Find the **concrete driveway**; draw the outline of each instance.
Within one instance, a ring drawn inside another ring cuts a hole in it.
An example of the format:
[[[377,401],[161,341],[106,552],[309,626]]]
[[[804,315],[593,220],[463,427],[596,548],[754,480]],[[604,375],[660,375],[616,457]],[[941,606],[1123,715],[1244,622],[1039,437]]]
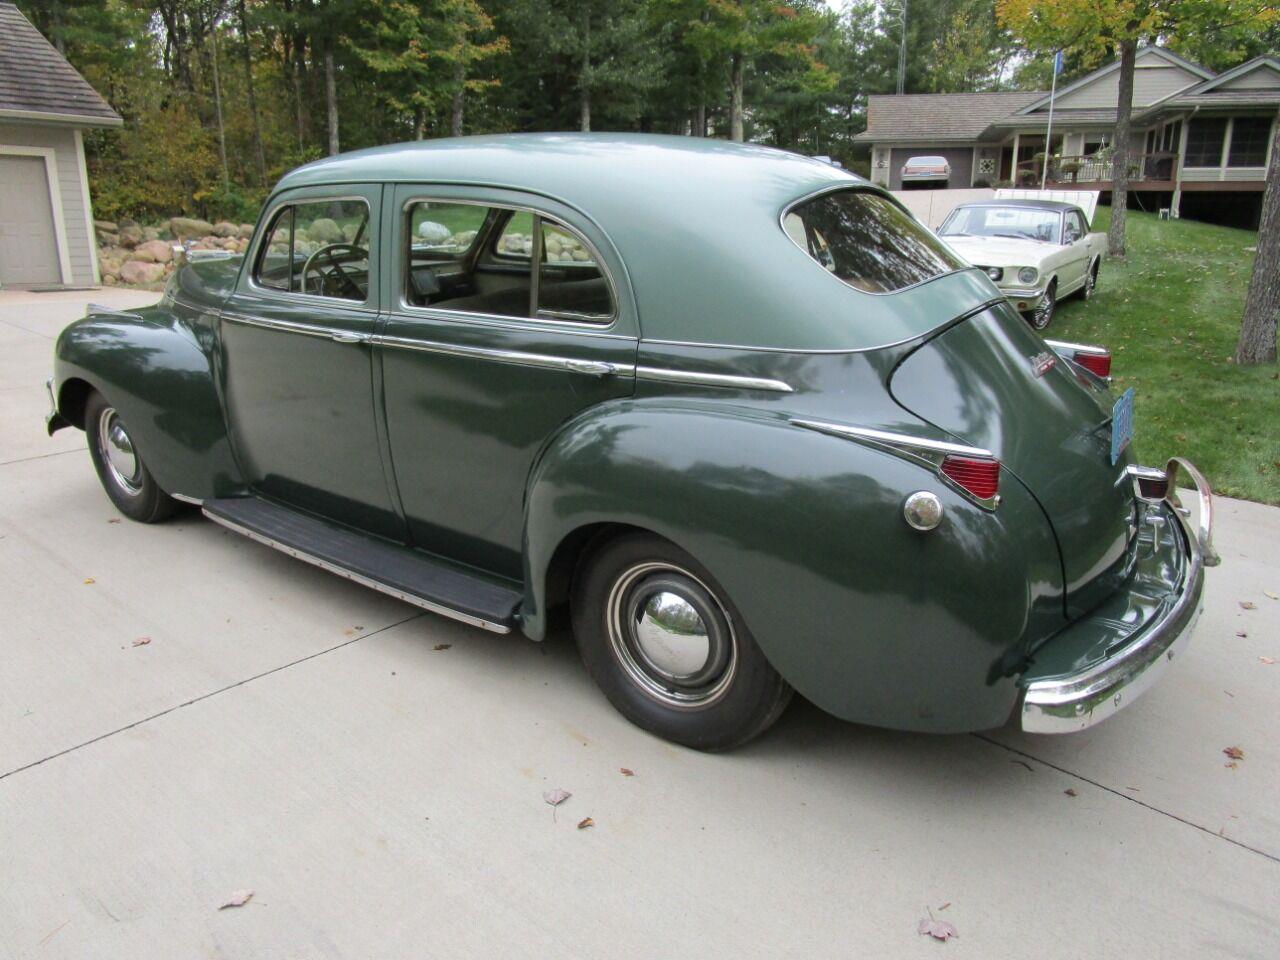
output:
[[[1066,738],[1031,738],[1012,731],[948,737],[901,734],[841,723],[798,701],[769,736],[729,755],[706,756],[660,742],[625,723],[590,684],[566,636],[541,645],[463,627],[350,584],[191,516],[154,528],[120,520],[97,483],[79,431],[43,435],[44,392],[54,337],[90,297],[124,307],[152,301],[156,295],[107,290],[90,294],[0,294],[0,903],[0,956],[18,958],[507,958],[918,957],[955,954],[986,958],[1276,957],[1280,907],[1280,662],[1280,587],[1280,510],[1219,500],[1221,567],[1209,572],[1208,607],[1189,652],[1147,696],[1096,730]],[[916,933],[928,912],[955,925],[960,937],[944,946]],[[218,910],[236,890],[255,891],[245,907]],[[555,787],[573,793],[556,811],[541,796]],[[1245,755],[1232,766],[1222,750],[1233,745]]]

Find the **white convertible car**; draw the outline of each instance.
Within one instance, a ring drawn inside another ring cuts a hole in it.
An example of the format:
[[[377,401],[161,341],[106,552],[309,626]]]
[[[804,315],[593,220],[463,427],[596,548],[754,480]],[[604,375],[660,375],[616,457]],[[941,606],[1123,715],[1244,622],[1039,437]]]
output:
[[[1040,331],[1051,323],[1058,300],[1076,294],[1088,299],[1095,289],[1101,259],[1107,245],[1104,233],[1088,233],[1089,221],[1078,205],[1058,201],[1021,199],[999,199],[958,205],[942,224],[937,233],[964,259],[985,270],[1012,304]]]

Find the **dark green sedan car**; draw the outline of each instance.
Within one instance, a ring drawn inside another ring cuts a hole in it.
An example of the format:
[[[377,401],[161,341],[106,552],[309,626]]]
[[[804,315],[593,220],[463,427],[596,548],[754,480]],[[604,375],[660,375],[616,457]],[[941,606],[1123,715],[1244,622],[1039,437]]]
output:
[[[419,142],[340,155],[295,169],[274,188],[245,257],[186,264],[155,307],[127,313],[93,309],[58,339],[49,429],[83,428],[106,493],[125,516],[154,523],[186,501],[229,529],[405,601],[483,629],[541,639],[567,619],[588,670],[615,706],[637,725],[694,748],[725,749],[759,734],[780,715],[794,690],[845,720],[920,731],[970,731],[1016,722],[1031,732],[1075,731],[1108,716],[1148,686],[1190,635],[1211,553],[1209,487],[1184,460],[1153,470],[1131,460],[1132,394],[1111,395],[1106,349],[1044,341],[1025,325],[984,273],[963,263],[885,192],[828,164],[756,146],[668,136],[530,135]],[[1177,501],[1179,471],[1198,488],[1196,520]]]

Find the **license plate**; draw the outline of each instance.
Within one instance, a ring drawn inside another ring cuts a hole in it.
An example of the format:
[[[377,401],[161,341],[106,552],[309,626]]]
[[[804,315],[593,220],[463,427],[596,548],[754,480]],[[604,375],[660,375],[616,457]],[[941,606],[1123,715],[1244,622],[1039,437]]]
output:
[[[1112,413],[1111,449],[1111,462],[1113,466],[1118,463],[1120,457],[1131,441],[1133,436],[1133,422],[1134,388],[1129,388],[1114,403]]]

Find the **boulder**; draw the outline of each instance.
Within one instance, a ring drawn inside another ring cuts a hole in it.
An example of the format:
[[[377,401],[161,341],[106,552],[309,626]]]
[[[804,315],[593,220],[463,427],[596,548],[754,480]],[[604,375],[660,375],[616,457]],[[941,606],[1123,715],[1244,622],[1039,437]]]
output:
[[[108,286],[114,286],[118,285],[120,281],[118,276],[114,273],[104,273],[102,276],[102,284]]]
[[[213,226],[213,234],[218,237],[224,238],[237,236],[238,227],[234,224],[227,221],[221,221]]]
[[[127,227],[134,226],[139,226],[138,222],[128,218],[122,218],[118,220],[118,225],[121,230]]]
[[[452,231],[444,225],[435,221],[425,220],[418,227],[418,237],[429,244],[440,244],[449,240],[452,235]]]
[[[141,228],[134,224],[126,226],[121,226],[119,233],[118,238],[119,245],[128,249],[134,248],[143,240]]]
[[[172,259],[172,250],[171,245],[158,239],[153,239],[140,244],[135,248],[131,259],[144,262],[167,263]]]
[[[109,247],[118,245],[119,240],[118,233],[99,230],[95,230],[95,237],[99,247]]]
[[[201,238],[209,236],[213,233],[215,227],[207,221],[193,218],[175,217],[169,221],[169,227],[174,237],[181,239],[194,238]]]
[[[342,229],[332,218],[319,218],[312,222],[307,232],[310,239],[322,244],[343,242],[345,238]]]
[[[161,264],[131,260],[124,263],[120,268],[119,274],[121,282],[128,284],[141,284],[154,283],[164,279],[165,269]]]
[[[146,226],[142,228],[142,238],[144,242],[153,241],[160,238],[160,232],[156,227],[150,226]]]
[[[103,232],[116,233],[119,228],[117,223],[111,221],[99,220],[94,220],[95,229]]]
[[[239,225],[237,233],[237,236],[242,239],[247,239],[252,237],[254,229],[254,224],[244,223]]]

